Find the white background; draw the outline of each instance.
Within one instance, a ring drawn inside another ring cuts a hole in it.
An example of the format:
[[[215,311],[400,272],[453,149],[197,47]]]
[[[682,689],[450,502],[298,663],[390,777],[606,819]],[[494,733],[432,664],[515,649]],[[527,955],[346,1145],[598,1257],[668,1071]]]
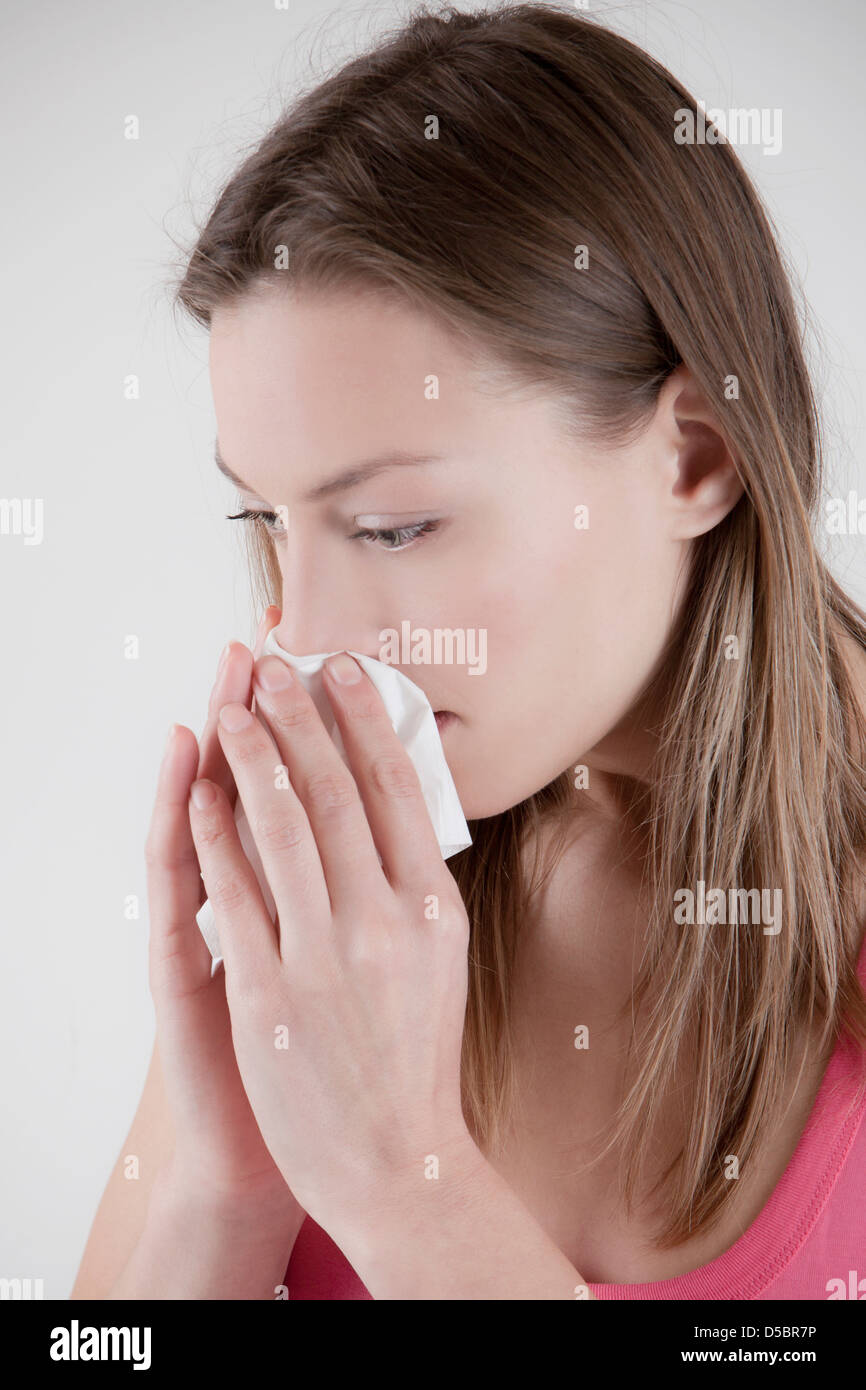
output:
[[[174,238],[186,242],[224,178],[294,94],[410,12],[411,3],[335,5],[331,0],[290,0],[288,9],[241,0],[45,3],[5,0],[2,20],[3,302],[0,496],[44,499],[43,544],[0,535],[3,616],[2,1085],[0,1276],[43,1278],[45,1297],[67,1299],[99,1199],[137,1106],[155,1031],[147,980],[147,915],[143,848],[163,743],[173,720],[200,732],[219,652],[229,638],[251,643],[256,625],[238,531],[222,519],[236,497],[211,464],[214,432],[204,334],[169,311]],[[812,326],[809,348],[829,432],[827,494],[866,491],[863,473],[866,291],[863,274],[866,11],[861,0],[697,1],[593,8],[667,65],[706,106],[782,108],[783,149],[776,156],[741,147],[807,298]],[[836,574],[862,604],[866,600],[863,542],[857,537],[835,541],[830,555]],[[133,112],[142,122],[139,141],[124,139],[124,119]],[[141,920],[124,920],[125,897],[140,896]],[[123,659],[127,634],[140,638],[140,660]],[[141,399],[124,399],[124,377],[140,378]]]

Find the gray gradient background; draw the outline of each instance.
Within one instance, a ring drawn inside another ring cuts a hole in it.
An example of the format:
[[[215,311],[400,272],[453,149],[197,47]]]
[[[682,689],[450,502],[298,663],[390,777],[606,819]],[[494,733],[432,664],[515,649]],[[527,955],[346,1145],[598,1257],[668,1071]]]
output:
[[[410,10],[409,3],[335,5],[329,0],[290,0],[288,11],[243,0],[152,0],[146,5],[5,2],[2,14],[3,245],[2,496],[44,499],[44,543],[26,547],[19,536],[1,536],[4,665],[2,877],[2,1102],[0,1276],[42,1278],[46,1297],[67,1299],[96,1207],[137,1105],[155,1032],[147,979],[147,913],[143,848],[164,739],[173,720],[200,732],[219,651],[229,638],[251,642],[255,630],[241,543],[224,516],[236,499],[210,463],[214,430],[204,334],[173,319],[166,289],[175,237],[187,239],[191,217],[203,215],[222,179],[298,86],[324,74]],[[722,5],[694,2],[592,7],[660,59],[708,106],[783,108],[783,150],[777,157],[741,147],[807,295],[811,318],[810,354],[828,425],[828,494],[866,490],[863,464],[866,294],[863,272],[866,13],[861,0],[738,0]],[[841,581],[866,603],[864,541],[837,538],[829,557]],[[131,372],[140,377],[140,400],[124,400],[122,379]],[[127,114],[141,118],[140,140],[122,138]],[[141,919],[125,921],[124,899],[139,894]],[[127,633],[140,638],[140,660],[122,657]]]

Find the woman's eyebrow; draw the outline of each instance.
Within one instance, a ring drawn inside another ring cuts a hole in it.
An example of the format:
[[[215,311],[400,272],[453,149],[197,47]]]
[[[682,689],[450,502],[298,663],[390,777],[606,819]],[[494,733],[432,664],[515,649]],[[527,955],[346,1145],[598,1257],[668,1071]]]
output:
[[[220,454],[218,442],[215,442],[214,453],[214,460],[220,472],[236,485],[239,490],[247,492],[254,496],[260,496],[234,472],[228,465]]]
[[[336,492],[348,490],[366,479],[395,466],[413,466],[445,461],[445,455],[428,453],[420,454],[396,450],[385,455],[359,462],[332,479],[308,491],[301,500],[311,502]],[[214,448],[214,460],[218,469],[239,488],[256,496],[260,496],[244,482],[229,466],[222,457],[217,439]]]

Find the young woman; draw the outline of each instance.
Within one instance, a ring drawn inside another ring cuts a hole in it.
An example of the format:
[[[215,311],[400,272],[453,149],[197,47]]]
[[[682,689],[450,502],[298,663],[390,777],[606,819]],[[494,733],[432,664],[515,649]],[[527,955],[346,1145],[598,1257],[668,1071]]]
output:
[[[120,1161],[98,1212],[72,1296],[126,1298],[830,1298],[860,1265],[866,1241],[866,958],[864,944],[866,618],[821,560],[821,439],[792,293],[768,219],[730,143],[681,137],[696,102],[655,60],[595,22],[543,4],[487,12],[425,12],[296,102],[226,184],[183,269],[178,302],[209,330],[220,467],[239,485],[265,614],[254,649],[228,644],[202,738],[176,725],[161,770],[147,852],[157,1038],[143,1098],[122,1154],[139,1156],[140,1181],[125,1183]],[[344,765],[305,692],[260,645],[270,627],[286,652],[381,652],[385,631],[484,633],[487,666],[402,662],[431,702],[474,844],[443,862],[412,768],[366,675],[345,655],[324,678],[351,765]],[[242,796],[279,910],[274,928],[233,826],[234,798]],[[194,916],[206,894],[213,902],[226,960],[214,976]]]

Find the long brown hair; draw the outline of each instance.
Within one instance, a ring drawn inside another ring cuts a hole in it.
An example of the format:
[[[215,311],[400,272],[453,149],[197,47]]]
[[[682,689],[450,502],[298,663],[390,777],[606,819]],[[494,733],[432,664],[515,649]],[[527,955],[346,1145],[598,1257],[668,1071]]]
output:
[[[293,103],[227,181],[185,258],[175,300],[205,328],[215,307],[270,287],[372,288],[436,316],[499,364],[503,381],[556,389],[575,432],[601,446],[624,441],[644,425],[671,370],[685,362],[724,430],[745,494],[721,523],[693,543],[688,597],[649,694],[664,697],[653,780],[628,805],[646,834],[647,943],[630,1001],[634,1014],[654,982],[653,1007],[632,1037],[630,1078],[606,1147],[619,1152],[622,1197],[631,1206],[647,1156],[648,1139],[686,1047],[696,1082],[686,1102],[686,1143],[653,1190],[664,1193],[658,1245],[673,1246],[719,1219],[733,1188],[724,1166],[729,1154],[745,1169],[777,1127],[796,1021],[818,1022],[822,1051],[844,1031],[859,1051],[866,1045],[866,1001],[855,971],[858,928],[853,880],[866,839],[862,716],[841,648],[841,634],[866,649],[866,615],[836,584],[818,552],[815,532],[822,485],[822,438],[790,282],[769,221],[731,143],[676,143],[677,111],[697,109],[694,99],[655,59],[592,19],[546,4],[516,4],[475,12],[425,8]],[[464,1113],[478,1143],[497,1150],[513,1110],[515,1077],[509,1025],[515,943],[538,879],[524,867],[523,848],[575,803],[570,769],[515,808],[471,825],[474,845],[449,861],[472,923],[462,1072]],[[782,933],[674,925],[675,893],[700,884],[776,886],[789,907]],[[250,537],[258,600],[281,604],[281,573],[270,538],[254,531]],[[724,659],[729,638],[737,638],[740,659]]]

